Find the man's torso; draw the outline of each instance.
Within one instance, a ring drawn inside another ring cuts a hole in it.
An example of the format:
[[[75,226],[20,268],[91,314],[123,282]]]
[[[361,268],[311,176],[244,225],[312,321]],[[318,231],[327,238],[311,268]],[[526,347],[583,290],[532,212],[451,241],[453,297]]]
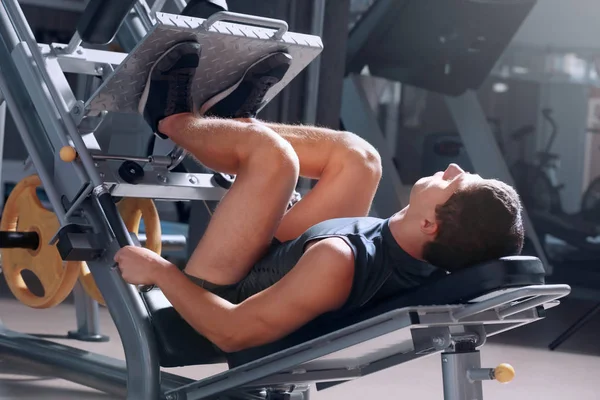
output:
[[[408,255],[398,244],[392,235],[388,225],[389,221],[385,219],[364,217],[360,218],[344,218],[327,220],[312,227],[296,239],[282,243],[275,240],[267,253],[260,261],[256,263],[246,278],[237,285],[238,303],[274,284],[289,272],[298,262],[309,244],[328,237],[341,237],[352,249],[355,260],[355,270],[352,290],[341,312],[363,307],[368,301],[377,301],[394,295],[423,283],[437,269]]]

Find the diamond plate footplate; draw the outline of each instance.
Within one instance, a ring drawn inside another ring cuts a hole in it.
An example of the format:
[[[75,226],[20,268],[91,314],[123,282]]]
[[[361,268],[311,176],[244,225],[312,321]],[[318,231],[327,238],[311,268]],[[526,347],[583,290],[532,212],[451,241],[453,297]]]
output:
[[[287,51],[293,58],[293,63],[285,77],[267,93],[265,100],[269,101],[276,95],[312,61],[319,55],[323,48],[322,40],[316,36],[288,32],[279,40],[271,39],[277,30],[219,21],[215,23],[207,30],[202,26],[204,19],[161,13],[157,13],[157,22],[150,32],[86,103],[87,115],[95,115],[103,111],[110,111],[128,113],[137,113],[138,104],[151,66],[162,53],[180,41],[197,40],[203,47],[201,59],[194,83],[194,99],[197,104],[201,104],[214,95],[230,86],[239,79],[250,65],[264,55],[277,51]]]

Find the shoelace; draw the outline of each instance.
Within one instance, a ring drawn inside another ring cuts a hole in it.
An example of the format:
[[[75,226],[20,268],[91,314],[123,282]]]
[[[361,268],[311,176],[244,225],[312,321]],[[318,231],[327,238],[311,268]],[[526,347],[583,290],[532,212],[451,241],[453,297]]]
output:
[[[251,95],[252,101],[245,103],[239,112],[244,114],[248,113],[255,112],[257,107],[261,104],[266,94],[270,88],[274,85],[280,81],[276,78],[267,76],[266,77],[262,77],[256,85]]]
[[[175,81],[177,89],[177,95],[175,99],[175,105],[176,109],[181,110],[187,110],[189,107],[189,102],[190,100],[189,95],[191,75],[189,73],[177,72],[175,75]]]

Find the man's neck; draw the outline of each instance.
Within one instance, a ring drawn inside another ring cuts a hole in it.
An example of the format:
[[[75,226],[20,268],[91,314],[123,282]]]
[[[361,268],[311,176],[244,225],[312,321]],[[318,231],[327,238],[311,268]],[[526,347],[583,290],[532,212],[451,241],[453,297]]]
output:
[[[389,223],[390,230],[394,238],[400,247],[407,253],[414,258],[421,260],[422,258],[422,253],[423,243],[413,230],[416,228],[409,223],[407,216],[408,207],[395,214],[390,218]]]

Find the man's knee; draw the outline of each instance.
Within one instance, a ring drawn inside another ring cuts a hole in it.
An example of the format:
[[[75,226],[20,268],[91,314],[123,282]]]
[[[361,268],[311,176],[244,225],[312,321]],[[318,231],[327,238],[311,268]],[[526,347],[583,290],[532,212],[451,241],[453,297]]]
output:
[[[293,180],[295,184],[299,174],[299,159],[291,144],[265,125],[259,124],[250,124],[246,127],[249,135],[249,149],[246,149],[249,162],[259,165],[265,174],[276,174],[280,179]]]
[[[365,140],[354,134],[349,132],[343,132],[343,139],[339,141],[340,145],[338,152],[338,160],[343,163],[344,167],[353,171],[354,174],[358,174],[361,179],[370,179],[377,183],[381,179],[382,171],[382,163],[380,154],[372,145]]]

